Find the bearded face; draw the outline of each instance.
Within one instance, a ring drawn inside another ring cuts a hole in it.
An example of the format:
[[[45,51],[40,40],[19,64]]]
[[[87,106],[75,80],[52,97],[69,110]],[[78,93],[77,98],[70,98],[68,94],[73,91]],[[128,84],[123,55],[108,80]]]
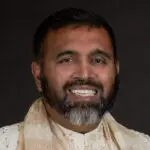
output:
[[[115,95],[115,91],[112,90],[117,88],[115,88],[117,84],[117,78],[115,82],[115,83],[112,87],[111,91],[108,96],[106,99],[103,95],[103,89],[104,89],[102,84],[95,81],[89,80],[86,81],[81,79],[77,79],[73,81],[71,81],[67,83],[63,86],[62,91],[64,93],[62,97],[60,96],[60,92],[54,87],[50,86],[53,84],[50,84],[46,78],[47,77],[41,76],[42,89],[42,93],[44,97],[45,97],[49,104],[68,120],[73,124],[82,125],[90,125],[95,124],[99,122],[102,116],[111,106],[114,99],[113,99]],[[79,89],[81,90],[76,90]]]
[[[35,69],[35,77],[38,89],[42,90],[42,94],[51,106],[61,115],[62,115],[73,124],[82,125],[90,125],[99,122],[101,118],[105,111],[111,107],[113,103],[113,98],[117,81],[118,68],[118,64],[114,57],[113,51],[112,44],[107,32],[102,28],[91,28],[84,26],[83,27],[75,28],[68,27],[60,29],[56,31],[49,32],[43,44],[44,55],[43,56],[42,64],[37,71]],[[37,76],[40,76],[40,83],[37,77]]]

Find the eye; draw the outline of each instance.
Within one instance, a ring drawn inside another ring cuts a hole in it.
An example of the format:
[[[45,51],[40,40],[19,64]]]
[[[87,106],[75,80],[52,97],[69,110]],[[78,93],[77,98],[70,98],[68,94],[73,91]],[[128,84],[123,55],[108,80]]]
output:
[[[100,59],[96,59],[95,62],[98,63],[102,63],[104,62]]]
[[[106,60],[101,58],[94,58],[92,61],[92,63],[97,64],[106,64]]]
[[[69,58],[62,58],[60,61],[59,59],[59,63],[68,63],[72,62],[72,60],[69,56]]]
[[[102,57],[99,58],[98,56],[97,58],[93,58],[91,61],[92,64],[98,64],[105,65],[107,63],[105,58],[100,58]]]

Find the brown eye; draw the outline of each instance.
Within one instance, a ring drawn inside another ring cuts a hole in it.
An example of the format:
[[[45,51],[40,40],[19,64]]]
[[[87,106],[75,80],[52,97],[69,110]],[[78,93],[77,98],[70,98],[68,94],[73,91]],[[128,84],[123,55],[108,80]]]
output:
[[[96,63],[103,63],[101,59],[96,59],[96,61],[95,59]]]
[[[69,63],[73,60],[70,58],[64,58],[60,60],[59,63]]]
[[[92,60],[92,63],[97,64],[106,64],[106,61],[104,59],[100,58],[96,58]]]

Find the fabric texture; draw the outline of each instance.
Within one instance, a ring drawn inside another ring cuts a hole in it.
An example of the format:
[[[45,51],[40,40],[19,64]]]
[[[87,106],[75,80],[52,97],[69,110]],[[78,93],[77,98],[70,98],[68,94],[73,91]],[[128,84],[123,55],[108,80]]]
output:
[[[9,127],[4,127],[0,129],[0,150],[150,150],[150,137],[144,134],[128,129],[116,122],[109,112],[105,113],[96,129],[85,134],[83,134],[67,129],[53,121],[48,118],[47,113],[45,107],[41,98],[40,98],[34,102],[26,116],[24,122]]]

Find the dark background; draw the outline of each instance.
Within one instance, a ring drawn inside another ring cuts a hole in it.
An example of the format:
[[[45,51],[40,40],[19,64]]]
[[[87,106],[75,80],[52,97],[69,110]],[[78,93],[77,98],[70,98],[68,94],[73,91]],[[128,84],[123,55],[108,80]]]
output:
[[[149,118],[150,110],[150,66],[150,1],[138,0],[127,1],[121,0],[106,0],[88,1],[80,0],[76,1],[40,0],[6,0],[4,1],[0,1],[0,71],[0,126],[9,125],[23,120],[25,115],[27,112],[30,105],[39,95],[35,87],[34,81],[32,77],[30,66],[33,57],[32,50],[32,41],[33,35],[38,25],[51,13],[66,7],[77,7],[89,9],[105,17],[112,26],[116,35],[118,51],[121,67],[120,79],[121,81],[119,94],[118,95],[116,104],[112,112],[114,116],[119,122],[128,127],[145,133],[150,134],[150,116]]]

